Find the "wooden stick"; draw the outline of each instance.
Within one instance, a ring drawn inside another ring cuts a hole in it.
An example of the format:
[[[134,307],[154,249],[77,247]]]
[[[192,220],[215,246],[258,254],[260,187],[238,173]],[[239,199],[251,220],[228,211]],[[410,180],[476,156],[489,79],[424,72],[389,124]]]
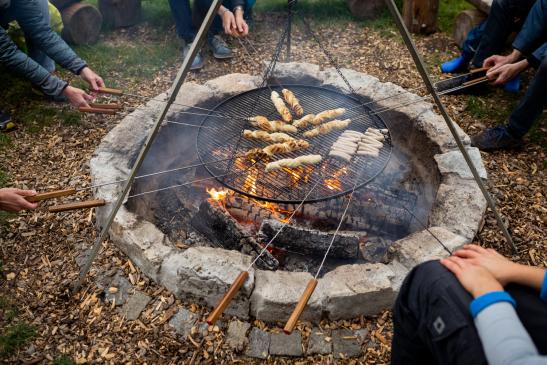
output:
[[[33,196],[26,197],[25,199],[30,202],[36,202],[54,198],[68,196],[76,193],[76,189],[74,188],[68,188],[70,189],[52,191],[43,193],[40,193]]]
[[[91,107],[80,107],[77,109],[81,112],[86,113],[105,114],[114,115],[117,113],[117,110],[111,109],[106,109]]]
[[[470,70],[469,74],[473,74],[478,73],[485,71],[487,71],[491,68],[489,67],[481,67],[483,68],[479,68],[471,70]]]
[[[489,80],[488,79],[488,77],[486,76],[471,80],[463,83],[462,86],[471,86],[477,84],[481,82]]]
[[[296,306],[294,310],[288,320],[284,328],[284,333],[290,335],[295,327],[299,318],[304,310],[306,306],[318,283],[318,280],[314,278],[309,281],[307,286],[302,296]]]
[[[116,103],[103,104],[97,103],[89,103],[89,106],[93,108],[104,109],[120,109],[122,108],[120,104]]]
[[[120,96],[123,95],[123,91],[119,89],[118,89],[102,87],[97,90],[98,93],[107,94],[116,95]]]
[[[54,206],[49,208],[49,212],[54,213],[72,210],[78,209],[93,208],[91,207],[103,206],[106,204],[105,200],[101,199],[97,200],[93,200],[78,202],[69,203],[61,205]]]
[[[216,307],[210,314],[207,318],[207,323],[210,325],[214,325],[225,309],[249,276],[248,271],[242,271],[237,277],[230,287],[228,291]]]

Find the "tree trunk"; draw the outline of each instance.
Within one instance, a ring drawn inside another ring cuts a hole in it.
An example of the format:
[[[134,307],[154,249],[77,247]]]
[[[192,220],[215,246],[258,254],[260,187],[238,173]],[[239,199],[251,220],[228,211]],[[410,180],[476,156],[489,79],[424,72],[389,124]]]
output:
[[[67,42],[78,45],[85,44],[94,44],[98,39],[102,24],[102,17],[100,12],[96,8],[91,5],[82,3],[75,3],[62,11],[62,17],[64,25],[62,36]]]
[[[104,18],[105,24],[110,27],[114,28],[131,26],[139,22],[141,17],[141,0],[99,0],[99,8]]]
[[[82,1],[80,0],[50,0],[51,3],[60,11],[66,8],[70,5]]]
[[[385,7],[385,0],[347,0],[347,4],[353,16],[360,19],[369,19],[373,18],[379,14]]]
[[[437,29],[437,20],[439,5],[439,0],[405,0],[403,8],[403,17],[406,25],[410,32],[415,33],[423,33],[427,34],[434,33]]]
[[[470,31],[479,24],[486,19],[486,14],[479,10],[475,9],[465,10],[459,13],[456,18],[453,30],[453,38],[460,48],[462,47],[463,43],[467,36]]]

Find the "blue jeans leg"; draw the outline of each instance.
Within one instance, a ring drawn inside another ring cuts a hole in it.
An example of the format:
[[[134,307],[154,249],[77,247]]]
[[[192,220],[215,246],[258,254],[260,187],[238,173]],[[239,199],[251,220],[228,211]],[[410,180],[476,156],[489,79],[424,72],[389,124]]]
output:
[[[521,138],[528,132],[534,123],[539,117],[547,106],[547,93],[545,93],[545,85],[547,85],[547,55],[544,56],[534,78],[526,91],[525,95],[511,115],[509,119],[508,131],[516,138]]]
[[[192,17],[190,5],[189,0],[169,0],[169,4],[175,21],[177,34],[178,36],[188,42],[192,42],[194,39],[196,33],[192,23]]]
[[[50,73],[55,71],[55,62],[50,58],[36,45],[32,41],[29,37],[26,37],[26,41],[28,49],[28,56],[34,60],[43,67]],[[43,22],[50,24],[50,18],[48,6],[49,4],[48,0],[38,0],[43,17]]]

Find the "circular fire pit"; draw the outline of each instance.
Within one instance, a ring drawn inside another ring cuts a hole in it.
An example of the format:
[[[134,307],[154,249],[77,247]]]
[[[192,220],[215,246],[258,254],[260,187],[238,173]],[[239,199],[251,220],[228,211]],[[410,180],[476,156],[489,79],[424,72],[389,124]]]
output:
[[[318,180],[323,193],[295,212],[307,184],[297,179],[294,191],[281,195],[272,188],[265,194],[257,193],[257,176],[248,173],[237,179],[217,181],[214,177],[232,172],[227,162],[214,163],[213,149],[209,137],[212,130],[168,123],[163,126],[139,175],[207,162],[207,169],[202,166],[136,180],[129,200],[120,210],[110,230],[111,239],[149,276],[179,297],[214,307],[240,272],[247,269],[253,258],[294,212],[294,217],[273,242],[273,246],[257,263],[246,282],[225,312],[244,319],[251,317],[267,321],[284,321],[289,316],[327,247],[347,201],[348,185],[338,172],[343,166],[337,165]],[[435,113],[431,104],[420,101],[418,97],[391,83],[381,83],[376,78],[351,70],[342,70],[361,100],[346,96],[347,88],[336,70],[303,63],[277,64],[274,76],[277,83],[297,89],[301,87],[330,95],[335,107],[337,97],[349,103],[366,104],[368,109],[379,113],[373,121],[387,124],[392,144],[388,156],[359,183],[345,221],[302,319],[317,320],[321,318],[338,319],[372,314],[391,306],[403,277],[415,264],[447,255],[438,240],[451,250],[472,240],[481,222],[486,206],[484,199],[442,118]],[[207,127],[221,123],[226,142],[245,127],[245,121],[223,120],[189,108],[195,106],[234,114],[234,108],[222,109],[227,100],[239,99],[260,91],[260,77],[241,74],[230,74],[201,84],[185,83],[167,120]],[[160,103],[151,101],[129,115],[105,137],[91,161],[92,183],[97,184],[125,178],[154,121]],[[97,197],[113,202],[121,187],[105,186],[96,191]],[[483,179],[486,175],[478,149],[467,147]],[[110,209],[108,205],[97,210],[98,225],[104,221]],[[234,142],[230,152],[246,150]],[[316,148],[329,148],[332,137]],[[469,145],[469,137],[459,130],[465,144]],[[413,100],[417,102],[394,109]],[[152,190],[159,192],[139,196]],[[318,97],[311,95],[310,104]],[[356,181],[353,175],[349,185]]]

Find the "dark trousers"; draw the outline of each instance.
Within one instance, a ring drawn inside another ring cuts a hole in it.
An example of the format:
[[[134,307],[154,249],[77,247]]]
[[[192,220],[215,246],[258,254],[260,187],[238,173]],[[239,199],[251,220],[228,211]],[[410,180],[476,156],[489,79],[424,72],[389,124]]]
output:
[[[190,6],[189,0],[169,0],[169,3],[173,17],[175,21],[177,34],[179,38],[184,40],[189,43],[193,41],[196,33],[192,21],[192,14]]]
[[[503,50],[508,38],[512,32],[519,31],[526,19],[527,15],[534,4],[536,0],[494,0],[484,28],[479,46],[472,62],[475,67],[482,67],[484,60],[489,57],[496,54],[500,54]]]
[[[416,267],[409,273],[402,286],[393,311],[394,334],[392,346],[392,365],[465,364],[487,364],[478,334],[469,311],[469,304],[472,298],[452,274],[437,261],[430,261]],[[539,298],[539,293],[531,288],[515,285],[508,285],[505,289],[517,300],[517,313],[541,354],[547,354],[547,304]]]

